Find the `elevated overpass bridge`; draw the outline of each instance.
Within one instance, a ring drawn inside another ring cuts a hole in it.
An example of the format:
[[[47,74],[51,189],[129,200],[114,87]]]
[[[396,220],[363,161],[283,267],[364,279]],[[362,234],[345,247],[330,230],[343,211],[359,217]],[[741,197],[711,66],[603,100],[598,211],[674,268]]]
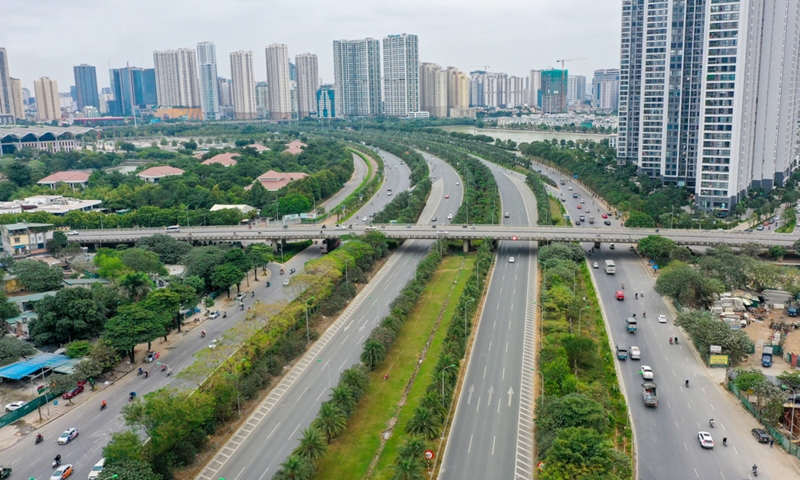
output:
[[[790,249],[800,235],[757,232],[714,230],[647,229],[642,228],[608,227],[576,228],[547,226],[458,225],[383,224],[371,226],[361,225],[341,228],[322,228],[318,225],[296,225],[284,227],[270,227],[252,228],[236,226],[192,227],[182,228],[178,231],[166,232],[162,228],[131,229],[82,230],[68,237],[70,241],[97,247],[105,245],[136,242],[139,238],[156,234],[166,234],[176,239],[194,243],[239,242],[272,242],[275,246],[279,242],[342,237],[374,230],[379,231],[390,239],[428,239],[447,238],[455,240],[465,240],[465,245],[474,240],[483,239],[556,242],[600,242],[604,244],[615,243],[637,243],[640,239],[656,234],[672,239],[678,245],[711,247],[720,245],[739,246],[749,242],[755,242],[768,246],[779,245]]]

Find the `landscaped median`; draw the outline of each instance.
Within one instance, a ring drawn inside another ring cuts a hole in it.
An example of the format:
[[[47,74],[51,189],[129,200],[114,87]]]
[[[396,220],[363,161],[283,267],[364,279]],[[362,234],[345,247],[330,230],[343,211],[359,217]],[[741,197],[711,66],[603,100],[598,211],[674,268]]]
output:
[[[538,357],[538,371],[530,373],[536,376],[539,389],[544,382],[544,394],[538,398],[536,409],[536,445],[539,461],[545,463],[537,478],[551,480],[566,478],[632,478],[632,441],[627,406],[619,388],[613,357],[595,291],[584,258],[585,253],[579,244],[554,243],[539,249],[541,288],[542,347]]]
[[[344,212],[344,216],[339,219],[338,223],[343,223],[359,210],[358,209],[373,197],[374,193],[378,191],[384,180],[384,163],[381,158],[362,146],[354,144],[348,145],[349,150],[360,157],[367,165],[368,170],[364,179],[356,190],[330,212],[331,214]],[[377,174],[372,178],[373,168],[368,156],[376,162],[378,166]]]

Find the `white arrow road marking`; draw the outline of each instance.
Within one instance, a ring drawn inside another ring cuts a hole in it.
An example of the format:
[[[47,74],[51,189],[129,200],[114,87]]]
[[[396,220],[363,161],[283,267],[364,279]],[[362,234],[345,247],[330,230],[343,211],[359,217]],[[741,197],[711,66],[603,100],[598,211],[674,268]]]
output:
[[[507,393],[509,398],[508,399],[508,405],[510,408],[512,401],[512,397],[514,394],[513,387],[511,387]]]
[[[491,405],[491,401],[494,391],[493,387],[490,387],[489,391],[488,389],[489,396],[488,400],[487,405]]]
[[[474,394],[475,388],[474,390],[474,385],[471,385],[468,391],[469,395],[468,396],[467,403],[468,405],[471,403],[471,399],[473,392]]]

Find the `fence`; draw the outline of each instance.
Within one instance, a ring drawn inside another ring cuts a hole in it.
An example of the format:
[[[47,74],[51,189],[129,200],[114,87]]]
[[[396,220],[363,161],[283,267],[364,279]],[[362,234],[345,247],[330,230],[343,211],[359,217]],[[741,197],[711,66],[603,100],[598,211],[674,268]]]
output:
[[[36,398],[33,400],[27,403],[18,409],[0,416],[0,428],[10,424],[22,418],[28,414],[36,410],[40,407],[45,405],[50,400],[56,397],[50,397],[46,394]]]
[[[758,411],[749,401],[746,396],[742,394],[738,387],[732,382],[727,382],[727,385],[730,391],[739,399],[742,404],[755,418],[761,422],[764,428],[777,444],[785,449],[790,454],[800,458],[800,447],[792,443],[776,429],[769,425],[764,424]]]

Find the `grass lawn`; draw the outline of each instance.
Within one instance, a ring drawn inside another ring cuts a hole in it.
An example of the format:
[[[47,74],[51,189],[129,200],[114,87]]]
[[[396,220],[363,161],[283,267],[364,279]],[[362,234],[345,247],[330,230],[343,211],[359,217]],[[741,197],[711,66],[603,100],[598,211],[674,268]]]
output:
[[[553,225],[564,226],[570,226],[572,225],[565,220],[563,213],[563,207],[560,201],[551,196],[548,196],[549,202],[550,214],[552,219],[557,222]]]
[[[371,373],[372,381],[349,422],[346,431],[331,444],[327,456],[318,464],[317,479],[363,478],[380,445],[381,435],[387,428],[387,422],[398,413],[398,404],[416,367],[420,353],[424,347],[446,300],[450,299],[439,327],[409,394],[406,406],[402,408],[397,424],[381,458],[378,471],[385,470],[381,478],[390,476],[388,467],[394,459],[396,449],[395,440],[401,435],[405,420],[411,416],[417,398],[423,394],[441,350],[449,319],[474,266],[475,257],[459,254],[446,257],[427,286],[420,300],[401,330],[383,365]],[[384,373],[389,375],[389,380],[383,381]]]
[[[797,221],[796,217],[793,217],[789,222],[782,225],[777,229],[776,228],[776,233],[791,233],[794,231]]]

